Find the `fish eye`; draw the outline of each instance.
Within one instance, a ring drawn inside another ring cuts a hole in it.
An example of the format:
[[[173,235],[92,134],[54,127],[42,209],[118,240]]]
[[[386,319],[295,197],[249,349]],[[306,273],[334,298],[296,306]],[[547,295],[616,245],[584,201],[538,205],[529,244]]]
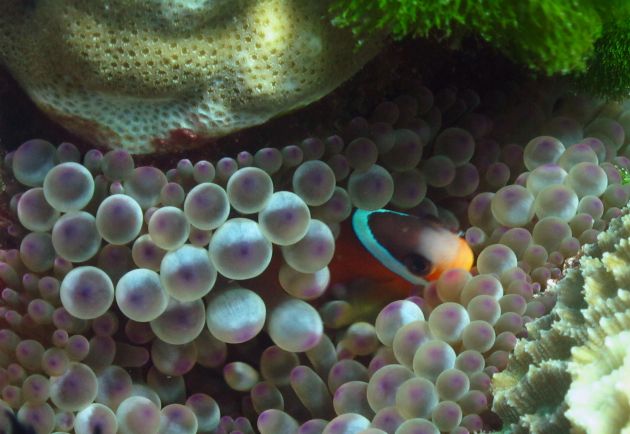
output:
[[[418,254],[413,253],[405,256],[402,261],[405,266],[407,270],[415,275],[423,276],[429,273],[431,269],[431,265],[430,261],[423,256]]]

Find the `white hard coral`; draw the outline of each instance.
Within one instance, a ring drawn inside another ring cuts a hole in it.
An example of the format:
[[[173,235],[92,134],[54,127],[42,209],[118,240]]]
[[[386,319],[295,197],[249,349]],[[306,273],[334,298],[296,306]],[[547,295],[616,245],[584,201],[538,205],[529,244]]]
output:
[[[600,234],[596,243],[585,246],[579,260],[579,266],[568,270],[566,275],[551,291],[557,294],[558,302],[550,314],[528,324],[529,337],[517,344],[506,370],[494,377],[494,408],[512,432],[563,433],[630,433],[630,401],[627,388],[630,375],[630,249],[630,215],[625,207],[623,215],[611,221],[608,230]]]
[[[625,331],[606,338],[603,347],[598,347],[596,352],[582,347],[577,349],[574,362],[570,364],[570,369],[573,376],[573,381],[565,399],[570,406],[565,416],[585,432],[591,433],[612,434],[620,433],[625,434],[630,433],[630,421],[629,417],[630,403],[628,390],[630,374],[630,331]]]
[[[0,59],[41,109],[68,129],[95,144],[111,147],[122,147],[134,153],[145,153],[176,145],[192,146],[200,142],[264,122],[277,115],[308,104],[324,96],[352,75],[377,52],[378,39],[367,41],[359,48],[349,31],[334,28],[327,17],[328,1],[292,0],[84,0],[5,0],[0,3]]]
[[[587,432],[595,432],[605,434],[630,432],[630,403],[627,388],[630,371],[630,274],[629,266],[630,262],[630,215],[626,214],[611,224],[611,228],[599,238],[597,245],[586,252],[591,255],[583,261],[585,279],[584,294],[588,307],[582,311],[585,321],[586,338],[582,345],[572,349],[572,359],[568,367],[573,380],[565,398],[569,407],[566,416],[573,424]]]

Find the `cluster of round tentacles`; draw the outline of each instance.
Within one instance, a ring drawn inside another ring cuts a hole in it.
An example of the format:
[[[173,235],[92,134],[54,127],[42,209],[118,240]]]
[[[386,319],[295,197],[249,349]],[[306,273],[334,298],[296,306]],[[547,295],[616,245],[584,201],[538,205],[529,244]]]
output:
[[[545,339],[558,331],[536,332],[555,303],[555,293],[546,291],[549,280],[561,277],[563,263],[593,241],[627,202],[630,189],[622,181],[618,166],[628,167],[623,107],[569,96],[543,96],[528,88],[509,94],[448,88],[434,92],[419,84],[406,94],[381,103],[366,117],[357,117],[326,138],[311,137],[280,149],[269,147],[212,162],[181,159],[173,169],[138,165],[126,150],[80,152],[73,144],[31,139],[6,156],[5,168],[15,180],[8,186],[16,224],[9,230],[20,239],[19,249],[0,251],[1,298],[0,303],[0,403],[39,432],[112,433],[196,432],[233,433],[299,434],[464,433],[499,427],[490,411],[491,403],[506,423],[534,424],[502,394],[499,381],[517,370],[519,357],[539,357],[533,345],[523,352],[520,337]],[[433,216],[454,230],[461,229],[477,257],[473,270],[445,269],[439,278],[402,301],[362,278],[360,269],[351,282],[337,282],[329,266],[353,208],[373,209],[385,208]],[[624,278],[621,256],[603,255],[603,270],[588,262],[600,283]],[[540,376],[532,380],[536,394],[556,403],[552,382]],[[564,343],[542,351],[566,351],[579,336],[578,328]],[[580,377],[583,350],[567,372]],[[531,136],[519,139],[525,123]],[[551,369],[567,373],[565,364]]]

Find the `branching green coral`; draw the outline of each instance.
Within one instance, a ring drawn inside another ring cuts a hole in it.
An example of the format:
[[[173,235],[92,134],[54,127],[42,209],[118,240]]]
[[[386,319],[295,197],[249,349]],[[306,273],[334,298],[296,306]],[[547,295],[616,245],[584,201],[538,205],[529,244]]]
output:
[[[594,54],[588,63],[586,71],[577,77],[577,84],[584,90],[607,97],[620,98],[627,97],[630,92],[630,18],[612,23],[606,27],[601,37],[595,44]]]
[[[533,70],[549,75],[570,73],[574,75],[582,88],[597,94],[616,97],[629,94],[630,88],[630,7],[625,0],[473,0],[333,0],[331,11],[335,17],[333,21],[338,26],[351,27],[357,35],[367,35],[381,29],[389,30],[394,38],[435,36],[457,39],[467,35],[474,35],[486,41],[512,60]]]
[[[396,39],[408,36],[427,36],[435,32],[444,36],[458,36],[469,33],[477,34],[498,48],[514,60],[550,74],[583,68],[585,60],[590,53],[595,38],[601,33],[601,21],[599,15],[587,0],[464,0],[442,1],[392,0],[336,0],[331,7],[337,18],[333,21],[338,25],[352,27],[356,33],[367,34],[376,29],[388,29]]]

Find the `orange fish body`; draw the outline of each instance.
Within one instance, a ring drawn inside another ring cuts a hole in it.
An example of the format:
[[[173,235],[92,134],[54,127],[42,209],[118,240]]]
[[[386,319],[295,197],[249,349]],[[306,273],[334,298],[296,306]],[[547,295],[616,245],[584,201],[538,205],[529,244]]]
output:
[[[358,209],[353,214],[351,222],[344,222],[336,242],[334,255],[328,266],[330,273],[330,284],[349,284],[353,282],[362,282],[366,292],[374,292],[382,296],[403,298],[410,295],[412,288],[438,279],[443,272],[452,268],[471,269],[474,257],[470,248],[465,241],[433,219],[421,218],[398,212],[386,210],[367,211]],[[273,293],[278,287],[278,274],[282,263],[280,251],[276,251],[270,265],[262,275],[250,280],[252,287],[265,288]]]
[[[350,223],[343,223],[340,234],[336,241],[334,256],[329,265],[331,277],[331,284],[337,283],[348,284],[359,279],[367,280],[383,290],[393,292],[398,295],[407,296],[415,285],[390,270],[371,254],[359,240]]]

